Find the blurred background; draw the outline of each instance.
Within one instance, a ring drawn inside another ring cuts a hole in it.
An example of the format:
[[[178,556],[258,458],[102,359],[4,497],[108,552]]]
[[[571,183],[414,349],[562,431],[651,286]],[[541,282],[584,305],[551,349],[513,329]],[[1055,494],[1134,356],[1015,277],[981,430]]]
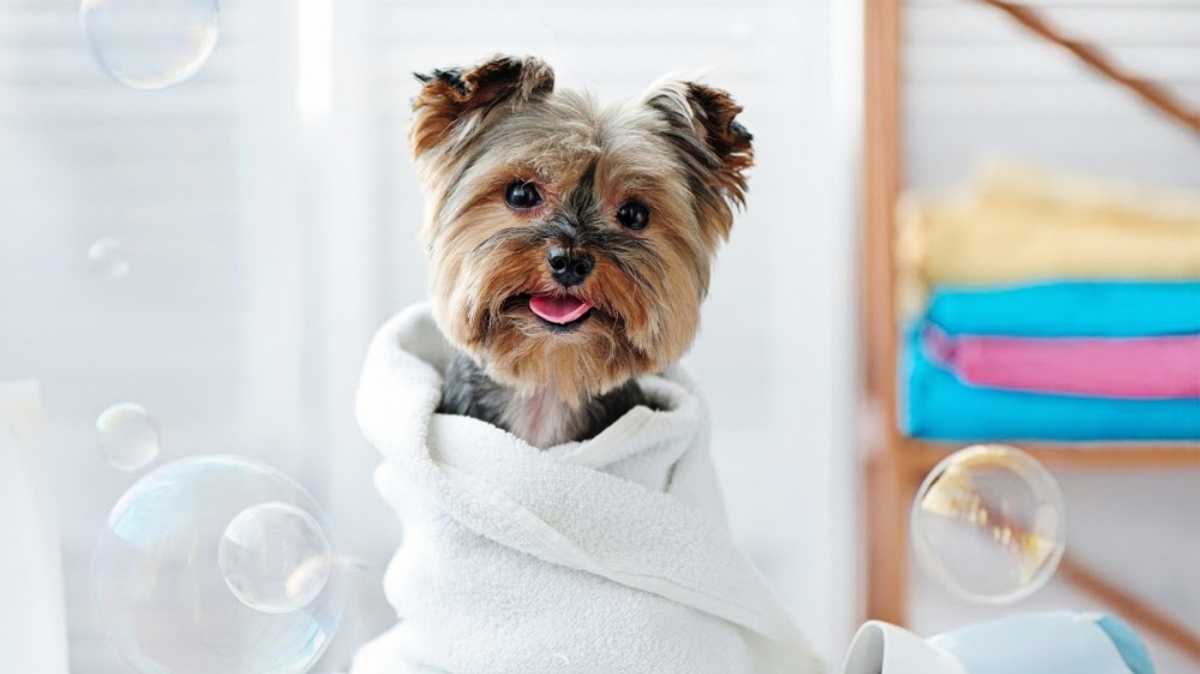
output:
[[[885,494],[868,506],[868,612],[905,621],[922,635],[1021,611],[1068,606],[1110,609],[1133,620],[1160,672],[1194,672],[1200,668],[1200,576],[1197,423],[1200,419],[1198,400],[1129,401],[1088,392],[1008,391],[946,379],[946,363],[919,369],[907,332],[914,319],[928,325],[963,317],[933,304],[956,293],[966,310],[974,298],[1065,290],[1074,302],[1058,310],[1017,302],[1010,317],[993,308],[982,311],[992,337],[1093,338],[1104,330],[1073,332],[1072,320],[1109,317],[1111,333],[1154,338],[1157,328],[1140,332],[1131,324],[1142,310],[1168,320],[1187,315],[1196,332],[1200,243],[1200,4],[1194,0],[973,0],[869,0],[866,4],[867,91],[864,151],[864,342],[869,406],[884,422],[863,438],[871,447],[869,466],[900,481],[899,494]],[[893,563],[908,546],[906,521],[885,503],[903,505],[928,466],[967,439],[1006,440],[1033,452],[1050,467],[1065,495],[1068,559],[1046,589],[1012,605],[988,606],[955,599],[914,564]],[[1200,382],[1200,350],[1195,348],[1174,367],[1146,367],[1132,380]],[[1149,310],[1148,289],[1161,283],[1189,294],[1159,311]],[[1173,411],[1137,429],[1138,414],[1173,406]],[[868,478],[868,500],[896,485]],[[1124,360],[1087,363],[1091,372],[1120,369]],[[1129,299],[1104,301],[1110,288],[1129,290]],[[889,545],[888,530],[905,532]],[[1172,264],[1176,251],[1187,263]]]
[[[300,481],[328,511],[342,550],[381,569],[400,541],[393,513],[375,495],[371,476],[379,458],[353,420],[353,391],[372,331],[394,312],[425,297],[425,261],[415,239],[423,208],[405,141],[415,72],[471,63],[497,52],[540,55],[553,65],[560,87],[585,87],[608,99],[637,95],[666,72],[685,70],[735,94],[757,149],[747,206],[718,260],[699,338],[685,362],[711,403],[715,455],[735,536],[775,586],[821,654],[838,663],[867,605],[863,458],[892,433],[879,401],[863,395],[865,261],[862,216],[864,132],[864,23],[872,12],[902,7],[899,157],[906,189],[939,190],[961,185],[980,156],[1013,156],[1057,169],[1175,188],[1200,189],[1200,142],[1134,98],[974,0],[662,0],[556,1],[224,0],[215,49],[193,77],[162,90],[138,90],[111,78],[92,53],[77,3],[55,0],[0,0],[0,382],[37,378],[48,429],[49,472],[28,484],[58,513],[71,672],[95,674],[123,671],[105,646],[88,594],[88,561],[108,511],[144,471],[117,471],[98,450],[97,417],[117,403],[143,406],[161,436],[158,463],[194,454],[235,453],[269,462]],[[1194,628],[1200,626],[1200,489],[1192,469],[1122,474],[1057,470],[1073,517],[1069,544]],[[1047,0],[1037,5],[1059,24],[1103,42],[1139,73],[1166,82],[1187,100],[1200,101],[1200,0]],[[979,617],[1046,605],[1088,607],[1098,600],[1056,584],[1027,604],[995,610],[971,606],[906,568],[907,614],[915,631],[931,634]],[[1169,645],[1154,641],[1160,671],[1197,671]],[[387,606],[363,612],[363,635],[388,626]]]

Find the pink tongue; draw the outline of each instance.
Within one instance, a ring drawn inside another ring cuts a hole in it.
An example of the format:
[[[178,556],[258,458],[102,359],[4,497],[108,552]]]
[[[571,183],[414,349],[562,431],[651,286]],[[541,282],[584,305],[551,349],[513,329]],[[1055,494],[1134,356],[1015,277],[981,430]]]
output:
[[[557,324],[567,324],[580,318],[589,311],[592,305],[573,297],[565,297],[559,298],[544,296],[533,296],[529,302],[530,309],[538,316],[550,322]]]

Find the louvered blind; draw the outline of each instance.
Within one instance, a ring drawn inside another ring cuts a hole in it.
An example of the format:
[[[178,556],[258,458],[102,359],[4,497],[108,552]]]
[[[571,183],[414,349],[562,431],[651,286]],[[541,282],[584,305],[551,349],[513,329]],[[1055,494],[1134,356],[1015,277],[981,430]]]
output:
[[[104,674],[121,672],[104,645],[87,598],[87,559],[106,512],[137,476],[112,471],[96,453],[94,421],[105,406],[127,400],[143,404],[160,424],[164,460],[190,454],[229,452],[265,459],[299,478],[349,524],[338,537],[381,554],[395,547],[390,514],[370,498],[370,473],[378,458],[362,445],[352,414],[355,377],[370,331],[390,313],[425,296],[425,262],[415,239],[423,209],[405,140],[416,71],[473,62],[496,52],[537,53],[553,64],[562,86],[587,87],[603,98],[638,95],[667,72],[685,69],[735,93],[758,148],[748,208],[718,260],[700,337],[688,359],[711,404],[717,451],[736,534],[792,604],[809,606],[804,625],[820,644],[849,621],[849,571],[830,582],[830,564],[849,568],[838,544],[850,544],[852,509],[834,504],[832,493],[851,494],[830,480],[827,447],[849,448],[851,284],[851,187],[856,111],[847,102],[859,76],[852,60],[832,64],[829,3],[780,0],[531,1],[527,2],[335,0],[331,100],[324,117],[306,122],[296,108],[298,8],[313,0],[231,0],[222,3],[221,34],[211,59],[189,82],[159,91],[135,91],[115,83],[91,58],[74,3],[57,0],[0,0],[0,378],[41,377],[51,426],[67,569],[73,671]],[[93,272],[87,250],[103,239],[117,242],[130,267],[126,278],[110,279]]]

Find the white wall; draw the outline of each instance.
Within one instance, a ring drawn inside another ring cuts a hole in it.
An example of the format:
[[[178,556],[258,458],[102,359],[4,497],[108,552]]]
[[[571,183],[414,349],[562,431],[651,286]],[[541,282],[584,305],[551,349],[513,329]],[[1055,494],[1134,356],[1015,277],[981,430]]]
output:
[[[225,1],[222,40],[207,67],[188,83],[160,92],[134,92],[114,84],[89,60],[73,7],[0,0],[0,100],[17,102],[0,110],[0,328],[0,380],[35,374],[44,380],[63,519],[75,671],[113,672],[86,604],[86,559],[104,513],[136,477],[109,470],[95,454],[91,424],[106,404],[133,398],[155,412],[164,436],[164,458],[229,450],[273,461],[302,480],[332,511],[349,551],[382,562],[399,534],[370,487],[375,458],[354,427],[351,401],[363,350],[374,327],[393,311],[424,296],[424,262],[414,238],[422,207],[404,143],[414,71],[473,61],[497,51],[538,53],[555,66],[561,86],[587,86],[603,96],[634,95],[667,71],[699,69],[742,102],[758,150],[748,208],[719,259],[700,337],[686,362],[711,399],[718,463],[737,537],[775,583],[820,651],[839,661],[857,612],[854,541],[855,181],[858,119],[857,2],[758,0],[432,3],[336,0],[333,25],[303,22],[327,0]],[[116,282],[87,275],[85,250],[102,235],[125,241],[133,261],[129,277]],[[295,106],[296,79],[332,86],[329,102],[300,115]],[[331,75],[295,59],[299,31],[311,51],[329,38]]]

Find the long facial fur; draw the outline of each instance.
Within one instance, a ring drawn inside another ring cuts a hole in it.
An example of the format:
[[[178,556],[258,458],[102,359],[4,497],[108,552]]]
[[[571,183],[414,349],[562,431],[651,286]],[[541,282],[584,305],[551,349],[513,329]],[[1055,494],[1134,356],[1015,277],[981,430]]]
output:
[[[555,90],[552,69],[536,58],[498,57],[470,70],[448,69],[421,76],[423,86],[415,101],[411,141],[428,202],[422,238],[429,254],[435,319],[450,341],[470,356],[492,380],[527,395],[547,385],[575,409],[643,374],[660,371],[683,355],[697,332],[701,304],[708,287],[711,258],[732,227],[733,207],[744,202],[745,170],[753,163],[749,135],[734,119],[740,109],[726,93],[692,82],[671,82],[653,88],[643,99],[604,107],[585,94]],[[571,331],[554,330],[530,311],[527,300],[533,294],[571,294],[594,305],[588,316]],[[545,260],[551,246],[586,251],[594,258],[595,267],[584,283],[566,290],[551,276]],[[505,187],[517,180],[536,184],[545,201],[523,212],[505,204]],[[650,207],[650,224],[641,232],[623,228],[616,219],[616,209],[632,198]]]

